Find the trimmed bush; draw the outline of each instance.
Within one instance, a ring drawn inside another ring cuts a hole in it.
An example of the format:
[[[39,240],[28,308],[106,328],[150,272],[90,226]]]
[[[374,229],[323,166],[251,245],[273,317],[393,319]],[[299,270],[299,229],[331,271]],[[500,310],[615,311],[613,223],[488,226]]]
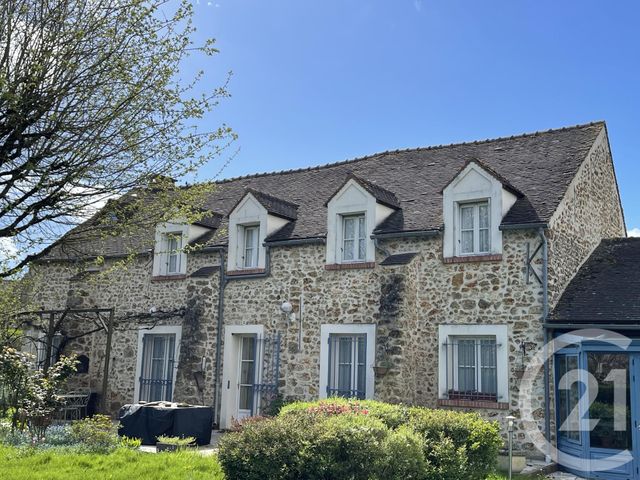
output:
[[[432,467],[438,472],[438,476],[433,478],[448,479],[466,478],[470,480],[483,479],[495,469],[499,450],[503,443],[497,423],[484,420],[477,414],[443,410],[435,410],[415,407],[410,409],[408,425],[422,437],[426,459]]]
[[[277,417],[269,419],[251,419],[238,425],[237,431],[224,436],[220,443],[219,458],[228,479],[304,479],[363,480],[367,479],[392,480],[457,480],[462,478],[472,480],[485,479],[493,470],[502,441],[497,424],[488,422],[473,414],[387,404],[381,402],[338,399],[330,399],[317,402],[298,402],[285,406]]]

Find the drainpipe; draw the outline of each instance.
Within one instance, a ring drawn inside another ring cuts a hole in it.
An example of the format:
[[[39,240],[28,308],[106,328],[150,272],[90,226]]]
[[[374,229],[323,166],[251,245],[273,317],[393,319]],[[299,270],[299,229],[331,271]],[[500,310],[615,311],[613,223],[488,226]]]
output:
[[[227,283],[234,280],[241,280],[266,277],[270,275],[270,246],[265,244],[265,271],[261,273],[255,274],[232,276],[227,276],[224,249],[219,249],[220,267],[220,276],[219,291],[217,328],[216,349],[216,365],[214,375],[215,394],[214,417],[214,423],[220,426],[219,418],[220,410],[222,384],[220,375],[221,369],[222,328],[224,323],[224,294]]]
[[[543,267],[542,272],[543,300],[543,312],[542,319],[544,334],[544,339],[543,354],[545,359],[543,372],[544,376],[545,408],[545,436],[547,440],[547,444],[550,445],[551,437],[551,429],[550,416],[551,412],[550,405],[550,370],[548,358],[548,351],[549,331],[544,326],[547,320],[549,310],[548,287],[548,241],[542,226],[539,230],[539,235],[543,245],[542,252]],[[546,460],[549,461],[550,452],[546,451]]]
[[[222,336],[222,332],[224,309],[224,292],[227,281],[225,266],[225,254],[223,248],[219,252],[220,265],[219,274],[219,282],[217,322],[216,354],[216,360],[214,378],[215,397],[214,402],[214,422],[219,428],[220,426],[219,418],[221,395],[220,387],[221,385],[220,377]]]

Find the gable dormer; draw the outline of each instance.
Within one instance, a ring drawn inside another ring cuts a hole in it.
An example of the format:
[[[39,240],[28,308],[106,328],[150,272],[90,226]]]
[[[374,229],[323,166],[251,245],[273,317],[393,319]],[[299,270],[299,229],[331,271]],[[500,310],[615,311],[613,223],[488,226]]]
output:
[[[502,254],[502,232],[499,228],[503,218],[522,194],[497,173],[476,159],[467,162],[454,178],[443,188],[443,215],[444,223],[443,258],[481,256]]]
[[[375,245],[371,236],[375,228],[400,207],[399,201],[393,193],[373,183],[360,178],[354,175],[349,175],[344,183],[329,199],[325,205],[327,209],[327,227],[326,260],[327,265],[369,263],[375,261]]]
[[[229,250],[227,264],[227,271],[252,271],[265,269],[266,263],[264,242],[267,237],[297,218],[297,205],[267,194],[251,189],[247,189],[245,194],[232,210],[229,216]]]

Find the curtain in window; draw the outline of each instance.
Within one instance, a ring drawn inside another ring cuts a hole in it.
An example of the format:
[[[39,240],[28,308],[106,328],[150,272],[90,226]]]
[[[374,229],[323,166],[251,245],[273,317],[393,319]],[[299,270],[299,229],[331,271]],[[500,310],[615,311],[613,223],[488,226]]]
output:
[[[362,335],[331,335],[329,341],[330,352],[329,361],[328,395],[336,395],[346,397],[366,398],[366,336]]]
[[[174,364],[175,346],[175,334],[165,335],[145,334],[143,338],[143,350],[142,369],[140,381],[140,400],[149,401],[171,401]]]

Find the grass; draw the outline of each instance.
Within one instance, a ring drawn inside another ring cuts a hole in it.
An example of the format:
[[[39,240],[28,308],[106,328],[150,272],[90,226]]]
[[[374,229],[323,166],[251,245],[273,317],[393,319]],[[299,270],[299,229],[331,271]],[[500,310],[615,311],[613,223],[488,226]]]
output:
[[[152,454],[123,449],[107,455],[91,454],[79,454],[53,450],[37,451],[27,451],[0,445],[0,470],[2,478],[21,480],[134,480],[223,480],[223,475],[219,464],[215,456],[203,456],[197,453],[188,451],[163,454]]]
[[[193,451],[185,451],[170,453],[152,454],[123,449],[107,455],[95,454],[80,454],[56,449],[39,451],[19,449],[7,446],[0,446],[0,470],[3,478],[19,480],[147,480],[223,480],[224,476],[215,456],[203,456]],[[490,476],[487,480],[507,480],[507,473],[498,473]],[[514,475],[512,480],[540,480],[536,477]]]

